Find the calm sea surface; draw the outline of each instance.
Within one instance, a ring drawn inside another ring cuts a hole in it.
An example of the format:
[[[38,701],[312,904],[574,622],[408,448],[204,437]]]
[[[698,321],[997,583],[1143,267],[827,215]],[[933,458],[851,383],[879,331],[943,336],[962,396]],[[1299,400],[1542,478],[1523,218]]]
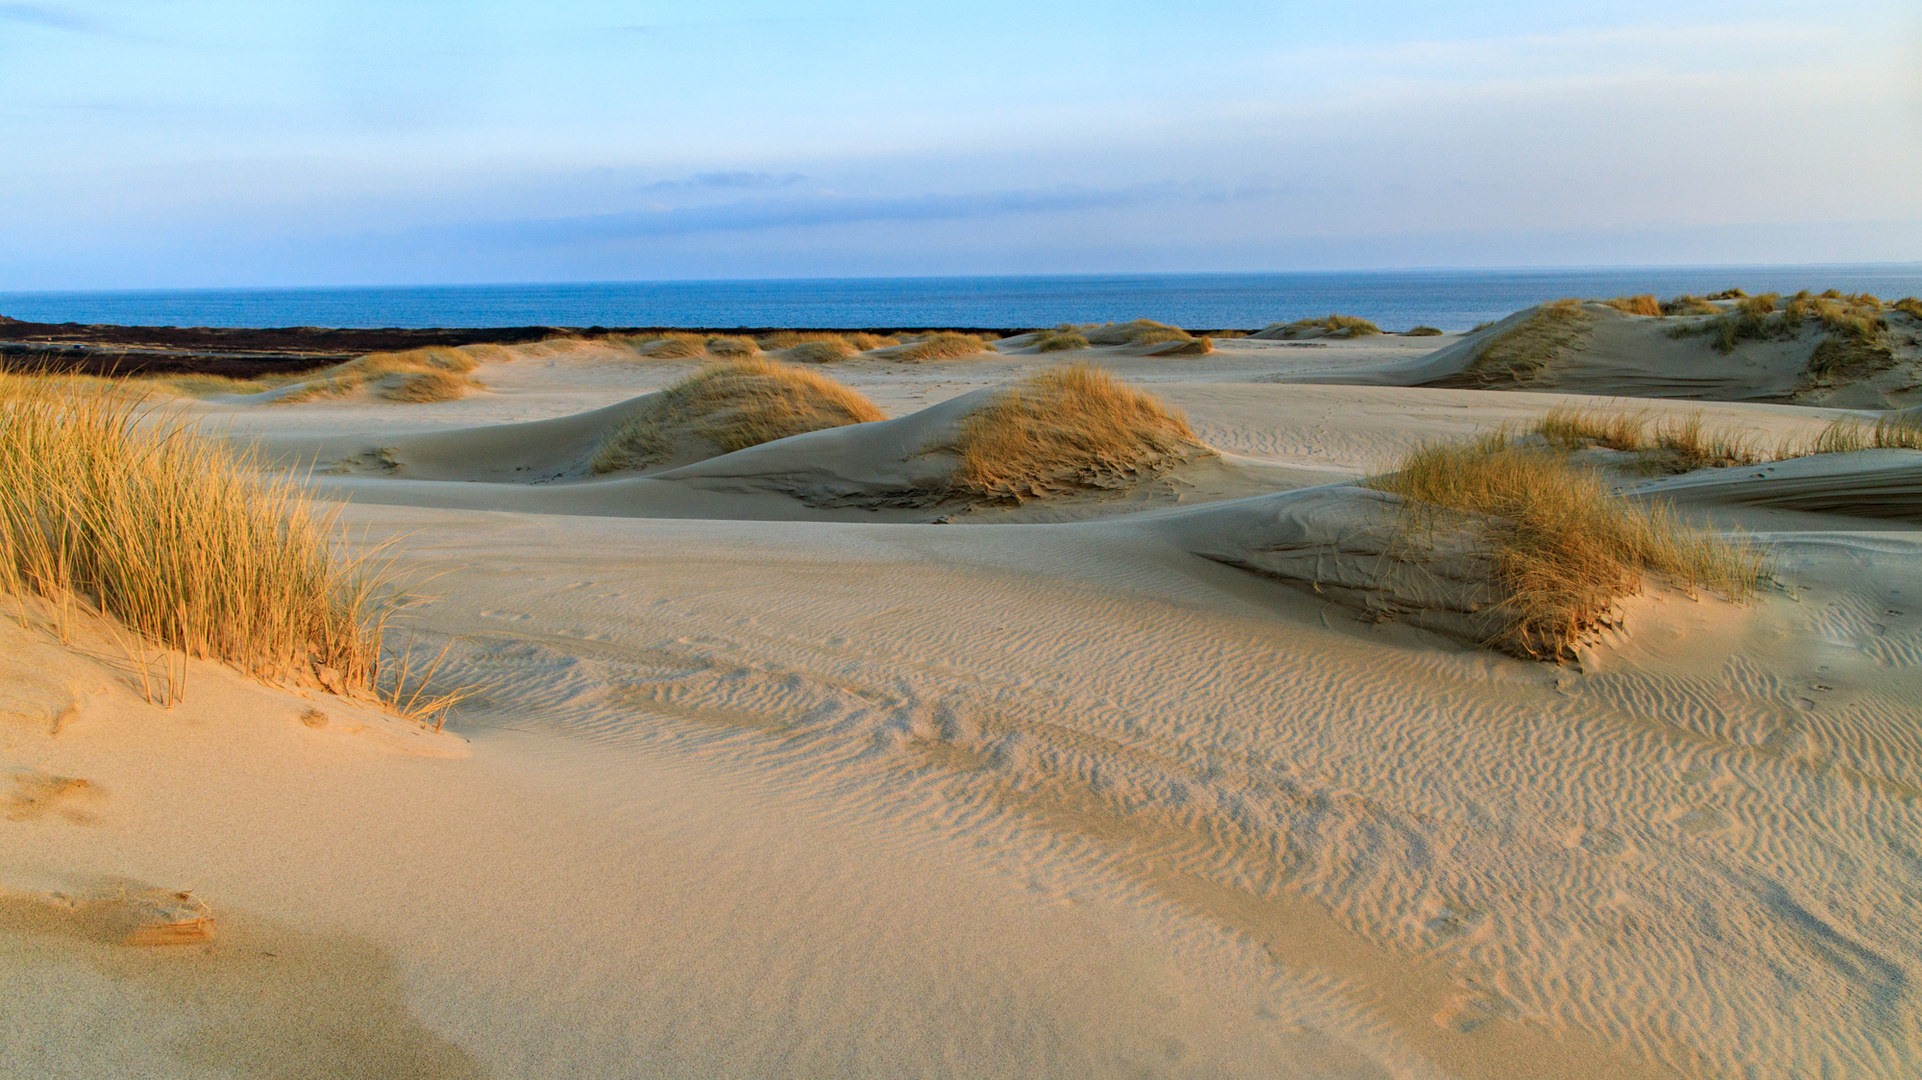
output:
[[[1392,331],[1422,324],[1458,331],[1542,301],[1567,296],[1599,297],[1652,292],[1663,297],[1740,287],[1752,292],[1836,288],[1891,298],[1922,294],[1922,262],[1917,264],[1564,270],[1440,271],[1197,275],[1063,276],[648,282],[476,286],[0,293],[0,314],[29,321],[191,326],[478,327],[482,326],[917,327],[1034,327],[1148,317],[1192,328],[1247,328],[1334,312],[1365,317]]]

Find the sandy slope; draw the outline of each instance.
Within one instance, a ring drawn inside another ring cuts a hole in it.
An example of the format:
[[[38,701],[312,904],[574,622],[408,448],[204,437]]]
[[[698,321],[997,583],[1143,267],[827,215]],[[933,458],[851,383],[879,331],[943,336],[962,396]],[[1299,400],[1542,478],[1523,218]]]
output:
[[[208,408],[208,423],[273,428],[278,449],[443,448],[437,480],[370,468],[324,480],[368,542],[398,534],[401,559],[440,599],[414,613],[424,643],[455,639],[450,679],[479,688],[442,740],[399,733],[325,703],[327,727],[299,722],[310,702],[196,666],[189,701],[169,714],[142,704],[106,643],[82,654],[0,621],[0,763],[17,775],[86,778],[86,797],[0,822],[0,1074],[212,1076],[1908,1076],[1922,1069],[1913,984],[1921,974],[1922,548],[1911,525],[1836,514],[1836,505],[1752,497],[1754,478],[1692,476],[1691,514],[1768,534],[1778,577],[1751,608],[1658,594],[1631,604],[1627,631],[1566,668],[1501,659],[1229,564],[1285,547],[1287,514],[1414,442],[1540,414],[1558,395],[1251,382],[1340,354],[1268,344],[1138,371],[1271,493],[1206,492],[1063,524],[910,524],[865,511],[792,512],[793,494],[752,486],[780,469],[892,470],[869,433],[830,432],[710,462],[711,488],[658,478],[542,486],[487,477],[478,424],[542,420],[617,405],[674,377],[672,366],[483,370],[492,394],[446,405]],[[195,890],[221,921],[214,945],[133,951],[48,915],[48,893],[95,894],[116,885]],[[1008,376],[1012,360],[835,369],[901,418]],[[1710,410],[1777,436],[1833,414],[1784,406],[1719,405]],[[1899,502],[1912,461],[1825,462]],[[1357,346],[1343,363],[1394,363],[1393,346]],[[678,513],[646,488],[697,492]]]

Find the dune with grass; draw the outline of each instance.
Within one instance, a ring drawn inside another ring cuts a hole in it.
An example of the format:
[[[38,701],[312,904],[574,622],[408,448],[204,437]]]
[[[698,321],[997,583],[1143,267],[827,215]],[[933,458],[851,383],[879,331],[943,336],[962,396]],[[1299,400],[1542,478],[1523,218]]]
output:
[[[378,396],[389,369],[339,395],[274,405],[268,388],[161,397],[150,382],[73,379],[0,382],[0,967],[0,1075],[591,1077],[1147,1076],[1900,1078],[1922,1070],[1922,1021],[1905,1004],[1922,968],[1913,846],[1922,773],[1915,690],[1922,673],[1922,437],[1897,385],[1912,312],[1880,301],[1868,325],[1899,366],[1812,383],[1810,360],[1864,298],[1807,296],[1787,337],[1788,296],[1659,300],[1533,308],[1471,334],[1227,337],[1190,356],[1165,325],[1078,323],[919,363],[882,355],[935,339],[813,331],[696,335],[527,341],[472,360],[487,392],[411,407]],[[835,341],[846,360],[807,364],[794,350]],[[1471,384],[1428,384],[1493,352]]]
[[[1349,339],[1381,334],[1380,328],[1371,320],[1331,313],[1325,317],[1300,319],[1289,323],[1274,323],[1250,335],[1255,338],[1289,340],[1323,338]]]
[[[1021,353],[1048,353],[1093,350],[1104,356],[1181,357],[1201,356],[1213,352],[1213,339],[1206,335],[1197,336],[1176,326],[1141,317],[1127,322],[1083,325],[1067,324],[1050,329],[1011,336],[1002,344],[1005,350]]]
[[[1651,294],[1588,302],[1568,297],[1513,314],[1420,358],[1397,360],[1371,370],[1308,378],[1386,385],[1415,385],[1727,401],[1770,401],[1845,408],[1897,408],[1922,402],[1922,322],[1901,306],[1866,296],[1847,296],[1832,290],[1828,293],[1658,300]]]

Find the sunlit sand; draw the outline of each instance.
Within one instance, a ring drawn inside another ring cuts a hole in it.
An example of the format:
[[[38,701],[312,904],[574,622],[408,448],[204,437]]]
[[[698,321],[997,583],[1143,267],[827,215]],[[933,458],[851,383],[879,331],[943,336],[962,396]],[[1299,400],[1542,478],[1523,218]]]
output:
[[[1709,334],[1670,335],[1682,320],[1587,304],[1576,343],[1527,339],[1540,368],[1474,366],[1531,311],[1472,335],[1341,335],[1339,326],[1197,343],[1137,323],[923,351],[877,339],[793,357],[853,394],[753,413],[776,437],[734,449],[681,382],[728,355],[586,339],[478,349],[457,363],[362,364],[353,385],[204,388],[161,406],[338,505],[348,547],[382,554],[418,598],[391,619],[388,646],[436,659],[431,690],[463,694],[439,731],[371,698],[191,659],[177,704],[146,694],[111,621],[78,611],[60,634],[39,600],[0,620],[0,1044],[5,1075],[621,1076],[1896,1077],[1922,1071],[1922,908],[1915,885],[1922,852],[1922,450],[1879,447],[1677,472],[1606,445],[1548,446],[1531,428],[1557,407],[1738,432],[1758,447],[1809,446],[1836,421],[1917,404],[1915,316],[1892,310],[1889,364],[1810,375],[1817,324],[1718,353]],[[1625,506],[1673,505],[1678,524],[1766,556],[1753,587],[1679,580],[1656,564],[1540,660],[1492,646],[1504,590],[1474,532],[1409,533],[1392,484],[1356,488],[1422,448],[1503,430],[1532,449],[1598,467]],[[446,400],[417,403],[405,380],[439,369],[459,378]]]

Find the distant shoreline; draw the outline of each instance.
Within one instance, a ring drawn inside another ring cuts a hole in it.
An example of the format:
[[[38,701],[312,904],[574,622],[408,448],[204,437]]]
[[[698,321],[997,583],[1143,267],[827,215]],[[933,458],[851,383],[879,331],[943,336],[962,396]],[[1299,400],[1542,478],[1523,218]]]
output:
[[[645,327],[563,326],[394,328],[267,327],[255,328],[147,326],[27,322],[0,316],[0,370],[25,374],[144,375],[210,374],[239,378],[319,369],[367,354],[437,346],[526,343],[556,337],[642,336],[671,333],[753,336],[803,329],[809,332],[888,335],[951,332],[1005,336],[1037,330],[1042,327],[741,327],[651,326]],[[1204,334],[1251,328],[1189,329],[1191,333]]]
[[[933,278],[814,279],[546,284],[52,292],[0,292],[0,314],[41,324],[110,324],[123,327],[350,328],[373,331],[398,327],[447,334],[450,328],[482,328],[509,336],[557,328],[747,332],[765,328],[844,332],[956,330],[995,332],[1148,318],[1189,329],[1250,328],[1337,313],[1365,318],[1390,331],[1423,325],[1461,331],[1545,301],[1572,296],[1595,298],[1653,293],[1663,298],[1741,288],[1752,294],[1829,289],[1894,298],[1922,294],[1922,264],[1895,265],[1487,270]],[[14,340],[22,334],[0,326],[0,340]]]

